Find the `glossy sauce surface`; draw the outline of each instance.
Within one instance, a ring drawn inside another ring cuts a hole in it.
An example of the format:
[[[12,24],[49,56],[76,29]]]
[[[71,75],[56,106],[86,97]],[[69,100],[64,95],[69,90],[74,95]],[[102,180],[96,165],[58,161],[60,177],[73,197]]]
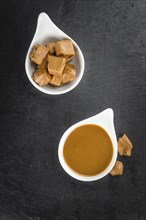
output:
[[[91,124],[87,124],[87,125],[80,126],[71,132],[67,139],[66,139],[63,150],[63,155],[66,162],[69,167],[74,171],[82,175],[91,176],[96,175],[100,173],[105,170],[111,161],[113,153],[113,148],[111,140],[109,136],[105,130],[101,127],[96,125]]]

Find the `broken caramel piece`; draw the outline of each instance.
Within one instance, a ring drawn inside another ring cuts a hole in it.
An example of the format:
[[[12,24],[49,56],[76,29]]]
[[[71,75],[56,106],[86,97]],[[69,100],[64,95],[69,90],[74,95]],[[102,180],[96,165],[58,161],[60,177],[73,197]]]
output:
[[[74,56],[67,56],[65,57],[66,61],[67,62],[68,62],[72,60]]]
[[[124,134],[123,136],[118,139],[118,151],[121,156],[123,155],[127,156],[131,156],[131,151],[133,147],[132,143],[130,141],[126,135]]]
[[[33,79],[38,85],[43,86],[48,84],[51,80],[51,76],[46,70],[44,67],[42,67],[38,69],[34,72],[33,77]]]
[[[122,175],[123,173],[123,163],[119,161],[116,161],[116,162],[113,168],[110,172],[111,175],[113,176]]]
[[[30,56],[31,61],[33,61],[35,63],[39,65],[39,63],[40,65],[47,54],[49,50],[48,48],[42,45],[35,45],[33,48],[31,53]]]
[[[55,44],[57,43],[51,42],[50,42],[46,44],[46,46],[49,50],[50,55],[51,54],[55,54]]]
[[[65,66],[66,62],[65,58],[52,56],[50,55],[48,55],[48,70],[50,74],[59,76],[61,77]]]
[[[56,55],[58,56],[65,57],[67,60],[67,62],[72,59],[72,58],[75,54],[74,48],[72,43],[71,40],[67,39],[69,40],[66,40],[58,41],[55,46]]]
[[[74,80],[76,75],[76,73],[75,66],[72,64],[66,64],[65,68],[63,72],[62,79],[62,84],[65,84],[70,82]]]
[[[48,60],[47,55],[42,62],[41,64],[37,65],[38,70],[40,68],[45,68],[47,71]]]
[[[62,77],[55,75],[53,75],[51,80],[50,83],[51,85],[56,86],[60,86],[61,85]]]

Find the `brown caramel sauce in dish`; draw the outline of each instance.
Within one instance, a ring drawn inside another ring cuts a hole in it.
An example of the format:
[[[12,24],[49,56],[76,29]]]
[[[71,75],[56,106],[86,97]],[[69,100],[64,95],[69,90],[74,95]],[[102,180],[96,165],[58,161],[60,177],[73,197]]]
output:
[[[101,127],[93,124],[87,124],[78,127],[71,132],[67,138],[65,142],[63,150],[63,154],[65,161],[70,168],[75,172],[81,175],[89,176],[93,176],[98,174],[105,170],[107,168],[111,161],[113,154],[113,146],[110,138],[106,131]]]

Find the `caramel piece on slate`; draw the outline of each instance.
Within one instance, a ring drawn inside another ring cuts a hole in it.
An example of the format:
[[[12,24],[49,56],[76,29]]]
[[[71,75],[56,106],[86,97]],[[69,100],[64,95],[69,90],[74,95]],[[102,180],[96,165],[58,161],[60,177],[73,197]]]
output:
[[[66,64],[65,68],[63,72],[62,79],[62,84],[65,84],[70,82],[74,80],[76,75],[76,73],[75,66],[72,64]]]
[[[49,50],[48,48],[42,45],[35,45],[33,48],[31,53],[30,56],[31,61],[33,61],[35,63],[39,65],[39,63],[40,65],[47,54]]]
[[[73,59],[72,58],[75,54],[74,48],[72,43],[71,40],[61,40],[63,41],[58,41],[55,46],[56,55],[59,56],[67,57],[65,58],[68,59],[69,62],[69,59]]]
[[[123,136],[118,139],[118,151],[121,156],[123,155],[127,156],[131,156],[131,151],[133,147],[132,143],[131,142],[125,134]]]
[[[59,76],[61,77],[65,66],[66,62],[65,58],[52,56],[50,55],[48,55],[48,70],[50,74]]]
[[[33,79],[38,85],[43,86],[48,84],[51,80],[51,76],[46,70],[44,67],[41,67],[39,68],[35,71],[33,75]]]
[[[50,83],[51,85],[56,86],[60,86],[61,85],[62,77],[55,75],[53,75],[51,80]]]
[[[50,55],[51,54],[55,54],[55,44],[57,43],[51,42],[50,42],[46,44],[46,46],[49,50]]]
[[[116,161],[116,162],[113,168],[110,172],[111,175],[113,176],[122,175],[123,173],[123,163],[119,161]]]

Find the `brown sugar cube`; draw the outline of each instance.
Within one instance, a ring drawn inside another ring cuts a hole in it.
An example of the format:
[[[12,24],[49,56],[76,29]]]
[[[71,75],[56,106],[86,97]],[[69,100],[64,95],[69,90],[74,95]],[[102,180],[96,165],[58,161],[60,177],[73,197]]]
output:
[[[118,139],[118,151],[120,155],[131,156],[131,151],[133,147],[133,146],[131,142],[126,135],[125,133],[123,136]]]
[[[62,79],[62,84],[65,84],[70,82],[74,80],[76,75],[76,73],[75,66],[72,64],[66,64],[65,68],[63,72]]]
[[[112,176],[121,175],[123,174],[123,163],[119,161],[116,161],[116,162],[113,168],[110,172],[110,173]]]
[[[75,54],[74,48],[72,43],[71,40],[67,39],[69,40],[66,40],[58,41],[55,46],[56,55],[59,56],[68,57],[69,60],[69,56],[71,59]]]
[[[48,48],[42,45],[35,45],[33,48],[31,53],[30,56],[31,61],[33,61],[35,63],[39,65],[39,63],[40,65],[47,54],[49,50]]]
[[[55,54],[55,44],[57,43],[52,42],[48,42],[46,45],[46,46],[49,50],[50,55],[51,54]]]
[[[43,68],[43,67],[38,69],[34,72],[33,77],[33,79],[38,85],[43,86],[48,84],[51,80],[51,75],[47,72],[45,68]]]
[[[65,58],[52,56],[50,55],[48,55],[48,70],[50,74],[59,76],[61,77],[65,66],[66,62]]]
[[[53,75],[51,80],[50,83],[51,85],[56,86],[60,86],[61,85],[62,77],[55,75]]]

